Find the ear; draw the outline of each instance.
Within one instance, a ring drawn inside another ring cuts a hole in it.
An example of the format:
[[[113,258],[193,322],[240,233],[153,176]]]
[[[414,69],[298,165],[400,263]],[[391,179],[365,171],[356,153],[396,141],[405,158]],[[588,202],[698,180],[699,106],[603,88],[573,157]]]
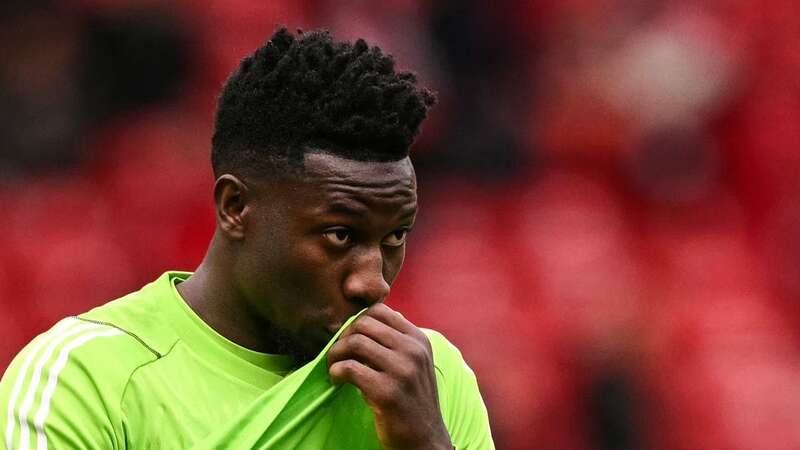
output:
[[[222,233],[230,240],[242,240],[244,236],[246,217],[250,210],[247,203],[249,201],[248,194],[248,188],[240,179],[230,174],[224,174],[216,180],[214,188],[215,203],[218,226]]]

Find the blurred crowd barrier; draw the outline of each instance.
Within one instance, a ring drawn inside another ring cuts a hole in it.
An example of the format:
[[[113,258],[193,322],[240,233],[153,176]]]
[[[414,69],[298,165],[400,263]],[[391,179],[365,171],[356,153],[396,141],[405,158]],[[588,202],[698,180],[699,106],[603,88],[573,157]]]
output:
[[[459,346],[479,378],[499,449],[687,449],[800,449],[800,178],[800,7],[795,1],[509,0],[388,0],[378,3],[361,0],[177,0],[8,0],[0,8],[0,252],[0,370],[26,342],[65,315],[74,314],[138,288],[169,268],[191,270],[201,259],[214,227],[209,150],[215,98],[227,74],[282,23],[292,28],[329,28],[337,38],[364,38],[385,48],[437,92],[440,100],[414,149],[421,186],[421,215],[411,239],[406,266],[389,300],[419,325],[439,329]]]

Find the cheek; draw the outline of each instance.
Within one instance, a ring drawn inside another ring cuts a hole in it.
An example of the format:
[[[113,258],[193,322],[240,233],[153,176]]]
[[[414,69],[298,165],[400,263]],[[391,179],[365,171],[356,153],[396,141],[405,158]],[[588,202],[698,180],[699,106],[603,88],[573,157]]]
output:
[[[405,245],[397,249],[385,252],[384,256],[383,275],[385,280],[391,285],[399,274],[403,264],[405,253]]]
[[[280,283],[293,292],[294,301],[304,305],[313,305],[319,307],[331,295],[331,291],[338,288],[337,274],[339,270],[339,263],[331,259],[325,250],[317,242],[299,240],[294,243],[284,255],[284,260],[281,265]]]

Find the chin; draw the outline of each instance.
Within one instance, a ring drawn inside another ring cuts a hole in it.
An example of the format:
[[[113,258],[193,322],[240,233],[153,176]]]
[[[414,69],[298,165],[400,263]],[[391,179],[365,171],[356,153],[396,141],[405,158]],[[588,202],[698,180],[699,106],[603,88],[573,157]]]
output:
[[[305,364],[316,358],[333,336],[334,335],[323,332],[319,333],[312,333],[302,336],[298,336],[297,345],[292,346],[292,350],[290,353],[296,362],[297,365],[300,366]]]

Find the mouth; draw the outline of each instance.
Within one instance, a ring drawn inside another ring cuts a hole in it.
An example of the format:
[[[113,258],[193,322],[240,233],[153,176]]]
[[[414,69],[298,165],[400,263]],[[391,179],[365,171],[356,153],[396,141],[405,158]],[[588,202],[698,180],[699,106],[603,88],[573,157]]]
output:
[[[337,315],[333,317],[330,317],[330,321],[323,327],[329,340],[340,330],[351,316],[357,312],[353,312],[353,313],[349,315],[341,316]]]

